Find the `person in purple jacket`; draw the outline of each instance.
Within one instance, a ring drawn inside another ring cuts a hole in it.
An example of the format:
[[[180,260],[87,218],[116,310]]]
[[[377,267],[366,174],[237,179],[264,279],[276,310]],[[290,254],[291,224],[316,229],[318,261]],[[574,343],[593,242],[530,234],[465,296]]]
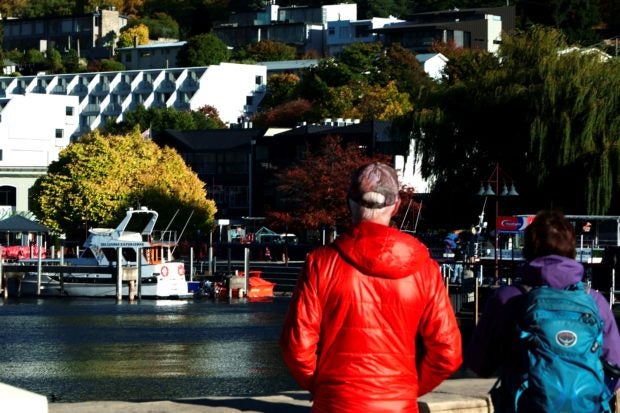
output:
[[[575,260],[576,254],[576,239],[573,227],[559,211],[541,211],[525,230],[523,255],[527,263],[519,271],[521,283],[530,286],[547,285],[554,288],[563,289],[583,280],[584,270],[582,264]],[[515,332],[518,318],[521,314],[520,307],[523,302],[523,289],[516,285],[502,286],[490,297],[465,353],[465,366],[482,377],[491,377],[497,374],[500,368],[505,372],[516,371],[518,359],[518,344]],[[604,325],[603,356],[606,362],[613,367],[620,367],[620,337],[615,319],[608,302],[598,291],[590,289],[589,294],[593,297]],[[617,391],[620,387],[620,380],[613,385]]]

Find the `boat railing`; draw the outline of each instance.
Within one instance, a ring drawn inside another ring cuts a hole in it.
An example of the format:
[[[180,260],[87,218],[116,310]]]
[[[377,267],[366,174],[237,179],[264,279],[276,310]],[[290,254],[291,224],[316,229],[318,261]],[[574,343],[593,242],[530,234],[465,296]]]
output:
[[[166,231],[153,231],[152,236],[152,242],[157,243],[173,244],[177,244],[178,240],[176,231],[164,230]]]

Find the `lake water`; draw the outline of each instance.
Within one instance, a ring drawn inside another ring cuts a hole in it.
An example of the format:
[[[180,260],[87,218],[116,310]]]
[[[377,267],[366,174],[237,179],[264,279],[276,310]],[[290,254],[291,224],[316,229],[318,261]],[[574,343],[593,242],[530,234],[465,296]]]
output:
[[[290,297],[275,297],[271,302],[249,302],[245,300],[217,301],[174,301],[144,300],[132,304],[126,301],[117,304],[114,299],[69,299],[65,298],[25,299],[10,298],[0,304],[0,381],[47,396],[50,401],[73,402],[96,400],[165,400],[189,397],[266,394],[298,389],[281,360],[277,341]]]

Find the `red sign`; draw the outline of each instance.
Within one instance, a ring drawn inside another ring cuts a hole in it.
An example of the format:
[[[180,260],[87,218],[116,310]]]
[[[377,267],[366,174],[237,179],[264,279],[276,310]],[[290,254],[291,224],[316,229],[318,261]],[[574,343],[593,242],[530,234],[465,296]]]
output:
[[[515,233],[523,231],[533,220],[535,216],[531,215],[532,216],[498,216],[496,223],[496,228],[498,232],[507,233]]]

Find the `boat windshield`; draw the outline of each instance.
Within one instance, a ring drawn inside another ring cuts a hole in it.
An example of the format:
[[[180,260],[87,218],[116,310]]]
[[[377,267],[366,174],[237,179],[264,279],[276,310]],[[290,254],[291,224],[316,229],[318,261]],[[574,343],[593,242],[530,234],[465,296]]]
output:
[[[130,262],[136,262],[136,251],[132,248],[122,248],[122,256],[125,261]],[[113,248],[102,248],[101,250],[109,262],[117,262],[117,250]]]

